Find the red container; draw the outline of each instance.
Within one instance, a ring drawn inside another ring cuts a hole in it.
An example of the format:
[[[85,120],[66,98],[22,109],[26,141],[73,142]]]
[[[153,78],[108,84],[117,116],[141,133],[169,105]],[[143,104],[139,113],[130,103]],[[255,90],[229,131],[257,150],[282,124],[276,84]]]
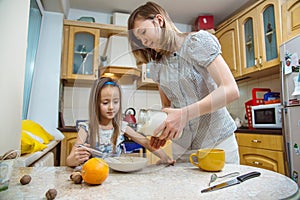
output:
[[[251,108],[252,106],[264,104],[264,98],[257,98],[257,94],[258,92],[262,92],[266,93],[267,92],[271,92],[271,89],[267,88],[253,88],[252,91],[252,99],[246,102],[245,104],[246,114],[248,121],[248,127],[249,129],[253,129],[252,122],[252,113]]]
[[[195,31],[203,30],[214,29],[214,16],[198,16],[195,23],[195,28],[194,26]]]

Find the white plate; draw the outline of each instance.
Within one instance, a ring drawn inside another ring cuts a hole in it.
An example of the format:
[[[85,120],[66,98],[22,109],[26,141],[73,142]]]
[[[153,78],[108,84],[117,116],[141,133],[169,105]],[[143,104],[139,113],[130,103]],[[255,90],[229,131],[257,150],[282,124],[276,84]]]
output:
[[[125,172],[131,172],[135,171],[140,170],[147,165],[147,158],[139,157],[108,157],[110,158],[105,158],[105,160],[108,164],[110,168],[116,171]]]

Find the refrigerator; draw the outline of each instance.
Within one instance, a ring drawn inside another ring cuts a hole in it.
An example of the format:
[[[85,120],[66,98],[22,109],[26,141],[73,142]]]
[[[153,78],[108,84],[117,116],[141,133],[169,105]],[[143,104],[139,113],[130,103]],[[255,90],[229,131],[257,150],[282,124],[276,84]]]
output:
[[[281,77],[281,93],[282,113],[283,131],[285,143],[286,153],[288,172],[290,177],[300,186],[300,120],[300,76],[299,72],[300,64],[300,35],[280,45]]]

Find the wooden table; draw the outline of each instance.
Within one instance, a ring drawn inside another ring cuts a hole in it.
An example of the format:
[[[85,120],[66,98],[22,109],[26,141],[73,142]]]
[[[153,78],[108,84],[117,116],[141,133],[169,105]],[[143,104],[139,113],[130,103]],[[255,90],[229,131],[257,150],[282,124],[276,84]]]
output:
[[[272,199],[299,199],[300,197],[298,186],[294,181],[285,176],[275,172],[258,168],[248,166],[227,164],[222,171],[217,173],[219,175],[237,171],[243,174],[254,171],[261,172],[261,176],[246,181],[238,185],[207,193],[201,193],[201,190],[207,187],[212,173],[202,171],[189,163],[177,163],[176,165],[167,167],[163,166],[152,165],[140,171],[132,173],[123,173],[111,171],[108,178],[102,185],[92,186],[84,183],[77,185],[70,180],[70,175],[73,169],[68,167],[37,167],[33,168],[27,167],[15,168],[11,177],[8,190],[0,192],[0,199],[45,199],[45,194],[49,188],[55,188],[58,193],[56,199],[106,199],[104,200],[128,199],[132,200],[137,199],[181,199],[185,200],[192,199],[240,199],[244,200],[249,199],[260,199],[265,200]],[[18,180],[25,174],[29,174],[32,178],[31,182],[27,185],[21,185]],[[229,179],[219,179],[214,183],[218,183]]]

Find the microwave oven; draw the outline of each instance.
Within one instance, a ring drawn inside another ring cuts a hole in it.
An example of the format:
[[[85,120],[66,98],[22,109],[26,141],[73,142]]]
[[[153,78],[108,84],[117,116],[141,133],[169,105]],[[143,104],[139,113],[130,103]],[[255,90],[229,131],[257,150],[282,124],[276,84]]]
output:
[[[282,117],[281,110],[282,112],[282,107],[280,103],[275,103],[277,104],[266,104],[254,106],[251,107],[252,115],[252,124],[253,128],[282,128]]]

